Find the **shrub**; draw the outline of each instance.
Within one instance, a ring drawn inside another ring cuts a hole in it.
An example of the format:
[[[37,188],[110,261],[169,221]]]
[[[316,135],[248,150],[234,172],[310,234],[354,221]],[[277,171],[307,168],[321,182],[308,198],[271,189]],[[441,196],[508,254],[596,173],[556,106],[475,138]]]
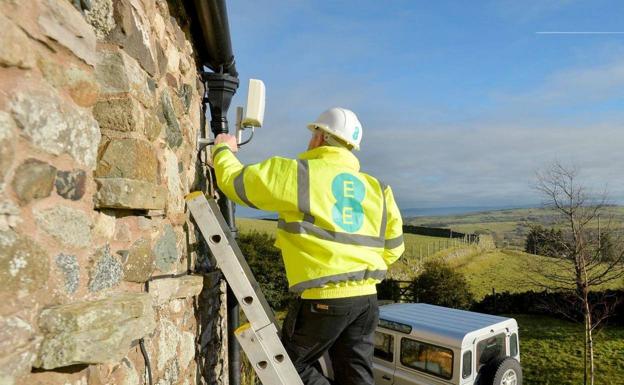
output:
[[[238,241],[239,246],[249,265],[268,302],[273,309],[278,310],[285,308],[291,296],[288,290],[288,284],[284,267],[280,251],[274,245],[275,238],[265,233],[251,232],[240,235]]]
[[[469,289],[469,286],[464,276],[459,272],[453,269],[449,264],[442,260],[430,260],[425,262],[423,272],[418,276],[414,280],[413,286],[414,290],[414,301],[455,308],[466,309],[470,308],[474,298]]]
[[[471,310],[478,312],[493,314],[527,314],[544,315],[567,320],[574,318],[579,322],[583,322],[583,315],[580,302],[575,294],[566,292],[532,291],[516,293],[503,292],[485,296],[481,301],[474,304]],[[590,300],[597,305],[592,307],[592,317],[596,319],[604,317],[607,313],[611,315],[606,321],[611,325],[624,325],[624,290],[605,290],[603,291],[594,291],[589,293]],[[578,310],[575,314],[569,311],[574,308]],[[562,308],[566,310],[564,315]]]

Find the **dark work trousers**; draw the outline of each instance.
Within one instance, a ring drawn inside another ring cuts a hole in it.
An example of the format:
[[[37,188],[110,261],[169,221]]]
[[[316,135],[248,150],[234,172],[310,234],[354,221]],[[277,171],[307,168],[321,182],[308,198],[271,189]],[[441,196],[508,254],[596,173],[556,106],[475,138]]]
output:
[[[331,383],[321,372],[318,360],[325,352],[329,352],[333,368],[335,385],[374,385],[372,369],[372,362],[374,346],[374,331],[378,323],[379,314],[376,295],[368,295],[348,298],[311,300],[297,299],[291,302],[282,330],[282,341],[305,385],[327,385]]]

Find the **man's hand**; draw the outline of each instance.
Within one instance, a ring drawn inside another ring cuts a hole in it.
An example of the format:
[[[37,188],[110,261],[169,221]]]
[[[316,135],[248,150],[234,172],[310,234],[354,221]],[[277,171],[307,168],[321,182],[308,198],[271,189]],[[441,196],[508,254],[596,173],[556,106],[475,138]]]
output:
[[[236,153],[238,150],[238,146],[236,137],[232,135],[226,134],[219,134],[215,139],[214,144],[226,143],[230,148],[233,153]]]

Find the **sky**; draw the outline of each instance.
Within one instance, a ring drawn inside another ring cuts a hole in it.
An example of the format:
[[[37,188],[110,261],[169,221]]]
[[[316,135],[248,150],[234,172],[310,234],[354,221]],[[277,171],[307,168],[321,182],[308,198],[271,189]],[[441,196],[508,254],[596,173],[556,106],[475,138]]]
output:
[[[334,106],[349,108],[357,114],[363,126],[362,150],[356,153],[364,171],[391,185],[400,208],[469,207],[508,207],[538,204],[542,199],[533,187],[536,172],[555,161],[580,168],[581,181],[597,191],[608,190],[611,202],[624,203],[624,1],[593,0],[405,1],[228,0],[230,30],[241,86],[232,105],[244,105],[248,78],[261,78],[266,86],[266,106],[264,126],[256,131],[255,139],[238,153],[244,163],[255,163],[272,156],[295,157],[306,148],[310,135],[305,126],[324,110]],[[539,32],[623,32],[619,33],[553,34]],[[232,107],[230,121],[235,121]]]

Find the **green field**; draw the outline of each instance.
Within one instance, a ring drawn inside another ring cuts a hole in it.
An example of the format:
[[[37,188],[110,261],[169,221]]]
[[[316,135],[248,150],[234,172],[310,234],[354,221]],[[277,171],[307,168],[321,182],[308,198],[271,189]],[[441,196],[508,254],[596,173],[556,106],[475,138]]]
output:
[[[583,328],[581,324],[573,323],[548,317],[523,315],[513,315],[519,324],[520,332],[521,359],[523,368],[525,385],[577,385],[583,383]],[[595,332],[595,339],[596,385],[624,385],[624,327],[608,327]]]
[[[479,250],[451,261],[451,264],[464,274],[476,299],[479,300],[489,293],[494,289],[498,292],[522,292],[530,290],[544,290],[541,286],[534,282],[535,275],[533,274],[537,266],[548,266],[549,258],[516,251],[495,249],[493,250]]]
[[[555,268],[552,259],[509,249],[486,249],[473,245],[455,244],[446,239],[409,234],[405,234],[406,251],[404,255],[391,269],[389,275],[394,278],[409,279],[417,274],[423,261],[429,258],[444,258],[464,274],[476,299],[481,299],[495,288],[497,292],[521,292],[529,290],[540,290],[541,286],[534,282],[535,276],[534,272],[539,268]],[[543,316],[514,315],[519,324],[522,365],[524,372],[524,385],[574,385],[582,383],[583,353],[583,330],[582,325]],[[595,332],[596,385],[624,385],[624,327],[608,327]],[[275,235],[276,222],[242,218],[236,221],[241,232],[259,231]],[[475,224],[464,223],[452,226],[454,230],[471,232],[478,228],[497,228],[492,223],[501,224],[497,229],[505,231],[512,227],[512,221],[503,221]],[[611,287],[624,287],[624,278],[619,282],[614,282]],[[428,247],[429,253],[423,251]]]

